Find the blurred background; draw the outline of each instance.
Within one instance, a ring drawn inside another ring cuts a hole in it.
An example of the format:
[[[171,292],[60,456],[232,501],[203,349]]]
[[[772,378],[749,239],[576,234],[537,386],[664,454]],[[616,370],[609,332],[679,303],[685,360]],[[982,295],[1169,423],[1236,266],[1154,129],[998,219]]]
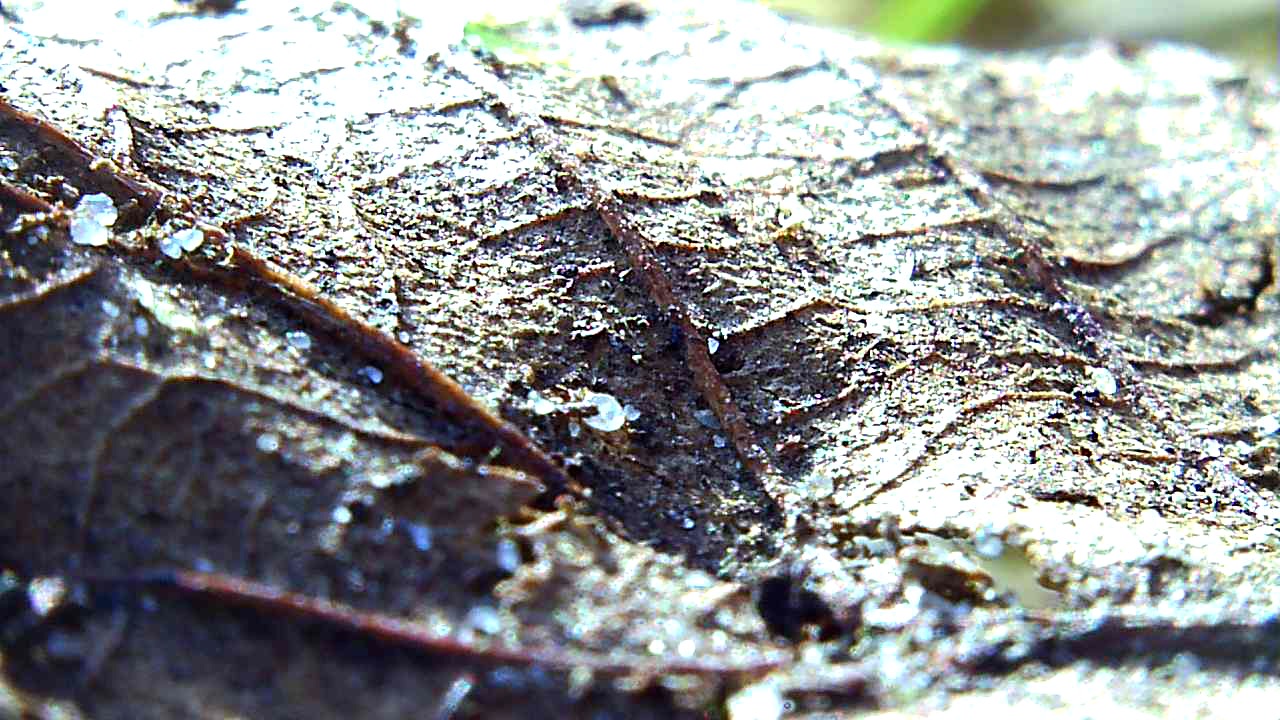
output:
[[[781,13],[829,25],[868,31],[890,41],[930,43],[949,42],[987,48],[1023,48],[1097,37],[1131,40],[1170,39],[1194,43],[1273,72],[1280,70],[1277,55],[1277,38],[1280,31],[1280,0],[760,0]]]

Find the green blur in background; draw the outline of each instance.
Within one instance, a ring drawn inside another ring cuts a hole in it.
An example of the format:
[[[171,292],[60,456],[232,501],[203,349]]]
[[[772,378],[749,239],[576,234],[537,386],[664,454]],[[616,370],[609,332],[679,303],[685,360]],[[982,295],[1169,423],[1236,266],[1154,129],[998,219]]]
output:
[[[914,43],[951,42],[986,48],[1025,48],[1099,37],[1137,41],[1174,40],[1202,45],[1255,66],[1277,70],[1278,0],[761,0],[784,14],[808,18],[820,23],[868,31],[890,41]]]

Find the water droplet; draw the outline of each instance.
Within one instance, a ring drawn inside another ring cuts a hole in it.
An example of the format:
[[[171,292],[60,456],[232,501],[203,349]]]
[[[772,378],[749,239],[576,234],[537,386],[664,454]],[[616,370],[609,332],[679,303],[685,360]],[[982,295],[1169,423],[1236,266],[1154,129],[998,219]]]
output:
[[[311,348],[311,339],[307,333],[300,331],[290,331],[286,333],[286,340],[291,346],[301,351],[305,351]]]
[[[110,240],[111,228],[117,220],[118,214],[112,199],[104,194],[92,194],[82,198],[72,214],[70,230],[72,241],[77,244],[92,246],[104,246]]]
[[[650,654],[660,655],[666,652],[666,642],[659,638],[654,638],[647,644],[647,649]]]
[[[681,641],[677,646],[676,651],[681,657],[688,658],[693,657],[696,651],[696,643],[692,638],[688,638]]]
[[[349,524],[353,518],[351,511],[347,506],[338,506],[333,509],[331,516],[332,521],[338,524],[343,525]]]
[[[581,433],[581,426],[575,421],[571,421],[568,425],[568,431],[571,438],[578,438]]]
[[[714,337],[710,337],[707,341],[708,350],[709,354],[714,355],[718,350],[720,346],[720,341]]]
[[[591,392],[587,394],[585,400],[596,408],[596,414],[583,419],[583,422],[592,428],[604,432],[614,432],[622,428],[626,421],[626,417],[620,403],[612,395]]]
[[[149,335],[149,325],[146,319],[142,317],[135,318],[133,323],[135,332],[138,336],[144,338]]]
[[[119,316],[120,312],[120,308],[114,303],[108,300],[103,300],[101,303],[101,309],[109,318],[115,318]]]
[[[695,528],[696,524],[695,520],[691,517],[685,517],[682,522],[682,526],[686,531],[691,530]]]
[[[383,373],[379,368],[372,366],[366,366],[358,369],[357,374],[373,385],[377,385],[381,383],[384,377]]]
[[[412,338],[409,332],[402,330],[397,333],[397,339],[403,344],[409,344]]]
[[[723,448],[727,446],[727,440],[724,436],[718,435],[713,436],[713,445],[717,448]]]
[[[1116,379],[1112,373],[1105,368],[1097,367],[1090,367],[1088,373],[1091,381],[1099,393],[1108,396],[1112,396],[1116,394],[1118,390],[1118,385]]]
[[[632,422],[638,420],[641,416],[640,410],[629,404],[623,406],[623,410],[625,417],[628,422]]]

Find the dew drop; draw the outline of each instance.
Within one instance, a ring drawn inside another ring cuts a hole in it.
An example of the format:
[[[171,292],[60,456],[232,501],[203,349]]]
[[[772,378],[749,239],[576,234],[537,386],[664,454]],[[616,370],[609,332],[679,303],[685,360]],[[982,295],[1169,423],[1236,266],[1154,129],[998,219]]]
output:
[[[336,523],[342,525],[349,524],[353,518],[351,511],[347,506],[336,506],[331,513],[331,519]]]
[[[70,232],[72,241],[77,244],[92,246],[103,246],[107,244],[111,235],[111,228],[116,222],[118,214],[112,198],[104,194],[92,194],[82,198],[72,214]]]
[[[641,417],[641,413],[639,409],[629,404],[623,406],[623,410],[625,417],[628,422],[633,422],[637,420]]]
[[[119,306],[108,300],[103,300],[101,303],[101,309],[109,318],[115,318],[119,316],[120,312]]]
[[[372,366],[366,366],[361,368],[357,371],[357,375],[367,380],[370,384],[377,385],[381,383],[384,377],[383,373],[379,368]]]
[[[695,411],[693,414],[696,420],[705,427],[713,429],[720,429],[720,422],[713,412],[709,410],[704,409]]]
[[[709,354],[714,355],[718,350],[720,346],[720,341],[714,337],[710,337],[707,341],[708,350]]]
[[[140,337],[146,338],[149,334],[149,325],[146,319],[142,317],[136,317],[133,323],[135,333]]]

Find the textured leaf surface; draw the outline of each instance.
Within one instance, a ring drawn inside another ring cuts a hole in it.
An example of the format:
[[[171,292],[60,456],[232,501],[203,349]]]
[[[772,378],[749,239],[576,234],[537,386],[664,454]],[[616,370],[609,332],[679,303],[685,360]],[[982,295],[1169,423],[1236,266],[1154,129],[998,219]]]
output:
[[[167,3],[74,18],[19,3],[2,37],[0,351],[1,563],[5,566],[2,707],[100,717],[495,715],[698,712],[785,698],[793,709],[907,708],[949,700],[958,714],[990,697],[1048,703],[1058,674],[1148,693],[1134,706],[1159,712],[1151,688],[1190,707],[1241,690],[1241,666],[1275,690],[1276,418],[1277,87],[1188,48],[1094,45],[1012,57],[894,49],[801,27],[740,4],[577,9],[501,31],[521,62],[434,43],[430,22],[349,5],[175,13]],[[68,230],[92,193],[109,194],[121,215],[105,248],[74,245]],[[204,243],[178,260],[161,252],[174,232],[196,226]]]

